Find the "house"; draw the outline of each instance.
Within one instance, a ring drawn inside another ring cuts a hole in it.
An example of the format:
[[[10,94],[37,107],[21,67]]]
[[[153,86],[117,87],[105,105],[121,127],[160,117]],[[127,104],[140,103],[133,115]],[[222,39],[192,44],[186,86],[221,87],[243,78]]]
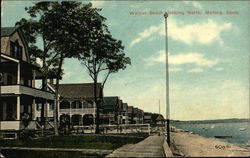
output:
[[[102,116],[103,120],[103,124],[116,124],[119,122],[117,121],[118,113],[119,101],[119,97],[117,96],[112,96],[108,97],[104,97],[103,108],[103,112]]]
[[[30,59],[30,55],[28,51],[28,46],[21,29],[18,27],[5,27],[1,29],[1,47],[0,70],[0,130],[13,130],[17,131],[23,129],[22,118],[25,114],[29,116],[30,123],[27,128],[32,129],[37,129],[39,124],[38,124],[37,120],[39,117],[53,117],[53,115],[51,116],[51,112],[49,107],[53,106],[54,98],[54,94],[49,91],[36,88],[35,83],[35,79],[42,79],[41,76],[39,78],[40,71],[39,67],[32,64]],[[40,116],[39,111],[39,105],[43,105],[44,112],[42,112],[43,116]]]
[[[123,107],[122,118],[122,124],[129,124],[128,117],[128,104],[127,103],[123,103]]]
[[[101,104],[102,103],[103,95],[101,85],[101,83],[97,83],[96,92],[98,100],[99,103],[95,102],[94,99],[94,84],[92,83],[83,83],[79,84],[59,84],[59,95],[60,99],[59,114],[60,122],[66,117],[69,121],[71,125],[95,125],[96,113],[96,108],[97,104]]]
[[[118,105],[118,115],[117,120],[118,124],[122,124],[123,110],[123,101],[120,99],[119,98]]]
[[[144,124],[152,124],[152,118],[151,113],[144,113],[144,121],[143,119]]]
[[[134,110],[133,106],[128,106],[128,112],[127,110],[128,116],[129,125],[130,124],[134,124],[134,117],[133,119],[134,115]]]
[[[159,114],[156,119],[156,124],[160,126],[164,126],[165,121],[164,117],[160,114]]]
[[[138,124],[143,124],[144,115],[144,111],[142,109],[138,109]]]

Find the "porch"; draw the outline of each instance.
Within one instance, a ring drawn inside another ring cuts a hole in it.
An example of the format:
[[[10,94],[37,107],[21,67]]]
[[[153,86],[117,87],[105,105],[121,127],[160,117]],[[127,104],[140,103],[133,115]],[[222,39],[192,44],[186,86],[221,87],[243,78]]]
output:
[[[6,95],[1,95],[0,106],[0,129],[1,131],[10,130],[21,130],[25,128],[22,122],[24,116],[26,116],[26,119],[30,121],[26,129],[30,129],[34,130],[42,127],[41,126],[37,121],[38,116],[39,117],[36,112],[37,106],[37,105],[51,102],[52,104],[52,100],[45,100],[47,99],[21,94],[23,95],[8,95],[4,94]]]

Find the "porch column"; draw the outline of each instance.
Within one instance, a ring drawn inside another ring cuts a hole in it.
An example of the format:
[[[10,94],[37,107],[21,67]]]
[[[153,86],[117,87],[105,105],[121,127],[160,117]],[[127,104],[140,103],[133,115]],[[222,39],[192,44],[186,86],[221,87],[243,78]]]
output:
[[[32,72],[33,76],[32,81],[32,86],[34,89],[35,85],[35,80],[36,74],[34,70]]]
[[[20,96],[17,96],[17,108],[16,106],[17,112],[16,110],[17,114],[16,116],[17,120],[20,120]]]
[[[45,116],[47,120],[49,116],[49,107],[50,103],[46,102],[45,107]]]
[[[20,84],[20,63],[18,63],[17,68],[17,84]]]
[[[93,121],[94,125],[96,125],[95,118],[96,120],[95,114],[96,113],[92,114],[93,116]]]
[[[33,99],[32,108],[32,120],[36,120],[36,104],[35,99]]]
[[[71,117],[72,113],[71,115],[72,110],[71,112],[72,101],[69,101],[70,105],[70,124],[71,122]]]
[[[84,105],[84,101],[81,101],[82,107],[82,114],[84,111],[84,107],[83,107]]]

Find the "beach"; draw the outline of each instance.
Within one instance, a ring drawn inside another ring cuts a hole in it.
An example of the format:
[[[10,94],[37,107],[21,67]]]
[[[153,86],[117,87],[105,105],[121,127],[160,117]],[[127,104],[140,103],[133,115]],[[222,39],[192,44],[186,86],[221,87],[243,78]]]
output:
[[[171,146],[171,148],[174,154],[178,156],[193,157],[245,157],[250,156],[250,150],[233,144],[221,141],[209,138],[207,138],[182,130],[176,130],[172,132],[171,133],[171,139],[173,146]]]

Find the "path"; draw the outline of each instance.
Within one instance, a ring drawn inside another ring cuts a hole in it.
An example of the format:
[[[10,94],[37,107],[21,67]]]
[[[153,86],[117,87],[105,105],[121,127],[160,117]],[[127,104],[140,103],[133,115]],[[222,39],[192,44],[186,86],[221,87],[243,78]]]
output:
[[[155,136],[150,136],[144,140],[136,144],[128,144],[121,147],[116,150],[115,150],[110,154],[105,157],[165,157],[165,154],[163,148],[163,142],[165,138],[165,136],[163,135],[159,136],[157,135],[153,135]]]

